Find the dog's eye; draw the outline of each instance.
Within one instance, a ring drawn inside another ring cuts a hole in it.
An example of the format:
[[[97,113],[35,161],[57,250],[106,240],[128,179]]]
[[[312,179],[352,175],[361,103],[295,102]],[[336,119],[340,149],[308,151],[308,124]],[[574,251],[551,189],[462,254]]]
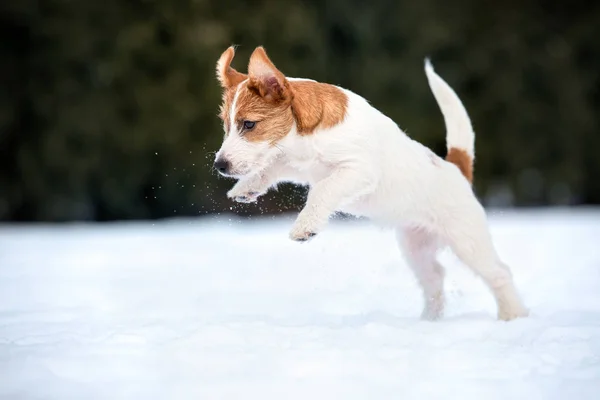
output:
[[[251,130],[255,127],[256,123],[253,121],[245,121],[244,120],[243,125],[244,130]]]

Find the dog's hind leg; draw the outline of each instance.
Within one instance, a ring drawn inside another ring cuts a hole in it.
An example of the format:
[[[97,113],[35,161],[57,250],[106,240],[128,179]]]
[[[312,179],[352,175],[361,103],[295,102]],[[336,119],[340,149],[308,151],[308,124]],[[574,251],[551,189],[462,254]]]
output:
[[[414,273],[422,289],[424,298],[424,307],[421,316],[422,319],[429,320],[436,320],[443,317],[445,301],[444,296],[444,272],[443,268],[436,259],[437,252],[440,247],[440,243],[437,236],[423,228],[410,228],[400,229],[396,229],[396,235],[400,248],[407,263]]]
[[[498,309],[497,315],[499,319],[508,321],[520,317],[524,317],[530,314],[520,298],[514,283],[512,274],[508,266],[501,261],[495,249],[483,209],[479,209],[474,213],[472,209],[469,213],[462,216],[455,216],[452,223],[445,226],[445,238],[453,251],[461,261],[473,270],[476,274],[482,278],[495,297]]]

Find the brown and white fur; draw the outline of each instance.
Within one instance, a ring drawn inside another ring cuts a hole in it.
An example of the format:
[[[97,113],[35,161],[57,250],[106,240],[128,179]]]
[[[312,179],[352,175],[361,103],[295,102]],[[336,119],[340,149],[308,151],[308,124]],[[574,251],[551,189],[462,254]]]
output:
[[[229,47],[217,62],[217,77],[223,89],[221,112],[225,133],[224,141],[216,156],[215,167],[222,175],[239,179],[227,196],[239,202],[252,202],[279,182],[285,181],[309,186],[308,198],[289,233],[291,240],[306,241],[323,230],[331,216],[339,211],[369,218],[375,222],[395,229],[401,250],[423,289],[425,304],[422,317],[429,320],[441,319],[444,309],[444,270],[436,259],[437,251],[447,246],[486,283],[496,299],[499,319],[508,320],[529,315],[513,283],[512,274],[496,253],[488,227],[484,209],[475,196],[471,187],[474,155],[474,134],[469,117],[461,101],[449,85],[436,74],[428,60],[425,64],[425,72],[431,89],[441,109],[447,129],[447,154],[444,160],[405,134],[392,120],[373,107],[362,97],[346,89],[307,79],[289,78],[276,68],[262,47],[257,47],[250,57],[247,75],[231,68],[235,48]]]

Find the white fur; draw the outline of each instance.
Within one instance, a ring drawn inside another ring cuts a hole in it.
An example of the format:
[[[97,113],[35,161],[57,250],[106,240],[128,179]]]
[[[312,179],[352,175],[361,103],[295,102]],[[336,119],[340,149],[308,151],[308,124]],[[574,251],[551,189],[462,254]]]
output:
[[[235,123],[237,112],[237,105],[242,85],[246,84],[247,80],[242,81],[239,85],[238,83],[234,97],[231,108],[230,117],[230,131],[229,133],[231,134],[236,132],[238,128]]]
[[[226,154],[241,165],[249,166],[238,182],[227,195],[239,201],[253,201],[278,182],[287,181],[310,186],[306,204],[291,229],[290,236],[293,240],[306,241],[323,229],[336,210],[367,217],[376,223],[396,229],[399,245],[422,287],[425,296],[423,318],[436,319],[443,315],[443,269],[435,260],[438,249],[447,246],[487,284],[497,300],[499,319],[508,320],[529,314],[518,296],[510,271],[497,256],[489,233],[484,209],[477,200],[469,183],[454,164],[445,161],[423,145],[407,136],[392,120],[373,107],[363,97],[340,87],[348,97],[347,116],[341,124],[329,129],[322,129],[310,135],[300,136],[294,127],[275,149],[248,143],[228,136],[218,154]],[[459,98],[427,62],[425,68],[428,81],[446,121],[448,146],[460,148],[473,155],[474,135],[468,115]],[[262,159],[258,155],[263,152],[268,153]]]
[[[474,142],[475,136],[470,119],[466,110],[454,90],[440,77],[435,72],[430,60],[426,58],[425,69],[428,80],[433,93],[441,109],[447,130],[447,146],[448,150],[453,147],[465,150],[473,159],[475,157],[474,148]]]

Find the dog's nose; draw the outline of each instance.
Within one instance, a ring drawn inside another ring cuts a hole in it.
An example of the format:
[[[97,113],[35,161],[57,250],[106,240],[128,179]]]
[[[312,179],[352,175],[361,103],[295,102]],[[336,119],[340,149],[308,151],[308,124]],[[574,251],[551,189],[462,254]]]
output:
[[[221,173],[226,173],[228,170],[230,166],[230,162],[223,158],[218,158],[214,163],[214,168]]]

